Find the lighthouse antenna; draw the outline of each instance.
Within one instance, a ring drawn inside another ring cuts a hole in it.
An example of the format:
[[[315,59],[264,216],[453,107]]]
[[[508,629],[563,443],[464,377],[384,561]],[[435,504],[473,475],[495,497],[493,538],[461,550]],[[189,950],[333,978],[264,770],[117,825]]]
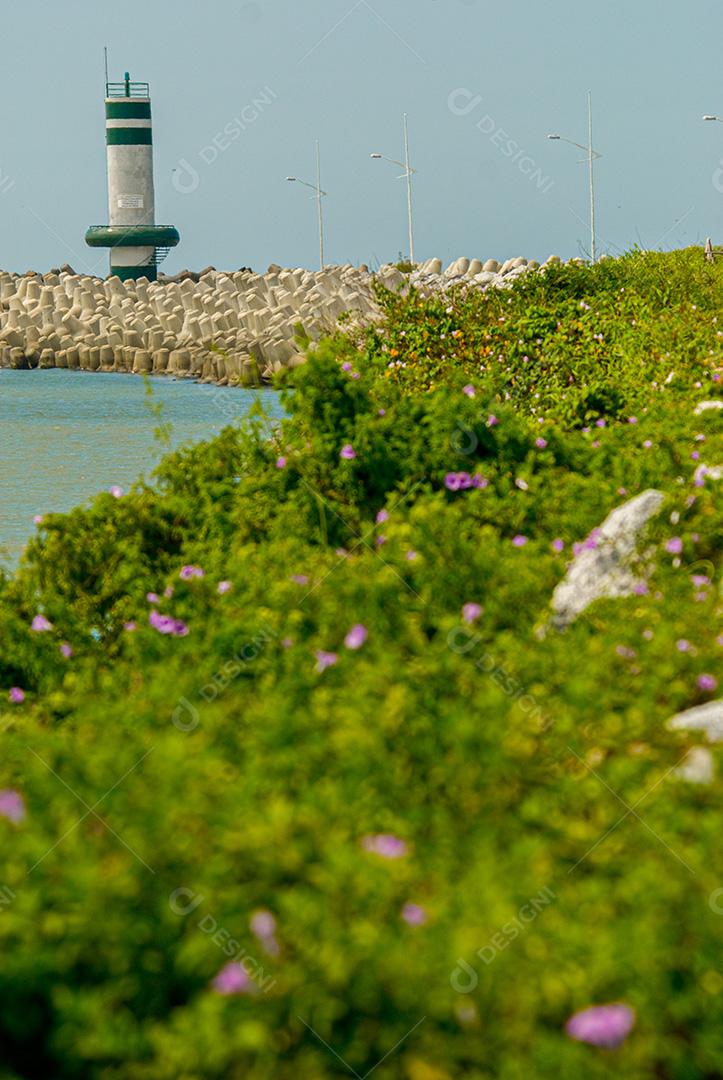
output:
[[[106,45],[104,49],[105,74],[106,92],[106,97],[108,92],[109,76],[108,48]]]

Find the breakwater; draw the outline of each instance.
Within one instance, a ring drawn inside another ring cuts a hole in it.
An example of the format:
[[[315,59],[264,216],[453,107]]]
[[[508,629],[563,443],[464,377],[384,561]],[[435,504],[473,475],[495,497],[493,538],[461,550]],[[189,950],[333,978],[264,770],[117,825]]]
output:
[[[210,269],[198,274],[185,271],[174,278],[162,278],[157,282],[104,279],[74,274],[70,267],[44,274],[0,272],[0,367],[17,369],[46,368],[108,372],[125,372],[192,377],[225,385],[269,381],[278,370],[303,363],[302,339],[314,341],[334,330],[342,313],[361,323],[373,320],[378,314],[373,288],[375,279],[390,289],[404,289],[410,282],[426,294],[465,282],[475,288],[504,287],[521,274],[540,268],[538,263],[519,258],[502,263],[462,258],[443,269],[440,259],[431,259],[406,274],[393,265],[384,265],[373,275],[366,266],[332,266],[316,272],[272,266],[262,275],[249,270],[226,273]]]

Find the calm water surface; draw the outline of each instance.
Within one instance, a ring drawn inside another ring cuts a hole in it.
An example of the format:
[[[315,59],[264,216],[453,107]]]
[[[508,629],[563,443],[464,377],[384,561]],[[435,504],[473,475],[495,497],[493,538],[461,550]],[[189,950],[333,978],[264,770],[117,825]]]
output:
[[[33,516],[49,512],[66,511],[116,484],[127,490],[142,474],[148,476],[166,450],[153,435],[159,423],[149,408],[144,381],[138,376],[119,374],[98,374],[49,369],[41,371],[0,370],[0,559],[14,564],[33,529]],[[153,404],[162,404],[162,422],[172,424],[171,443],[172,447],[210,437],[235,419],[245,416],[259,397],[271,416],[283,415],[277,395],[269,390],[229,389],[160,377],[151,379]]]

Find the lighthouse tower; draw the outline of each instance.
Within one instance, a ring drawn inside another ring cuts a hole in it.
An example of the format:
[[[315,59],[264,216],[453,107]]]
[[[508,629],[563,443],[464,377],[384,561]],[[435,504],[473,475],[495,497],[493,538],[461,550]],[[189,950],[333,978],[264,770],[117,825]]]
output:
[[[151,108],[149,84],[132,82],[127,72],[122,83],[106,83],[105,101],[109,211],[109,226],[93,226],[86,232],[86,243],[93,248],[110,248],[110,274],[125,280],[136,280],[143,277],[155,282],[158,267],[169,251],[179,243],[180,237],[176,227],[155,224],[155,210]]]

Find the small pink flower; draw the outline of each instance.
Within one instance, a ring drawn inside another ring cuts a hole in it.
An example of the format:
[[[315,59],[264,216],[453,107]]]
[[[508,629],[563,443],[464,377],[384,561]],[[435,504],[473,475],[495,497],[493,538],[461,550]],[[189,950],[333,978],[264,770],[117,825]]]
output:
[[[471,398],[475,397],[475,389],[470,383],[464,387],[462,392],[467,396]]]
[[[686,652],[690,651],[691,646],[689,641],[685,639],[679,639],[676,643],[676,647],[679,652]]]
[[[427,915],[425,909],[416,904],[407,902],[402,909],[402,919],[410,925],[415,926],[420,926],[425,924],[427,920]]]
[[[483,489],[487,487],[489,483],[488,479],[484,477],[481,474],[477,473],[472,477],[472,487],[479,489]]]
[[[487,421],[487,426],[492,427],[497,425],[499,421],[496,415],[490,414]]]
[[[8,695],[10,703],[16,704],[20,704],[24,702],[25,698],[25,693],[20,687],[11,687]]]
[[[35,515],[33,518],[33,523],[37,526],[41,525],[42,524],[44,519],[42,515]]]
[[[345,460],[352,460],[356,458],[356,452],[351,444],[345,444],[342,448],[340,452],[340,457]]]
[[[46,632],[52,630],[52,625],[44,615],[38,614],[33,619],[31,625],[31,630],[35,632]]]
[[[69,659],[73,654],[73,650],[71,646],[68,642],[62,642],[59,647],[59,651],[64,658]]]
[[[146,599],[148,603],[153,605],[159,603],[160,601],[159,595],[153,592],[146,593]]]
[[[520,548],[524,546],[528,543],[528,538],[522,534],[518,534],[513,538],[512,542],[513,546]]]
[[[596,420],[596,425],[598,428],[602,428],[606,427],[606,421],[604,418],[600,418]]]
[[[378,411],[378,415],[380,416],[384,416],[386,415],[386,411],[384,408],[380,408]]]
[[[483,614],[483,609],[480,604],[473,602],[467,602],[462,609],[462,620],[468,624],[472,624]]]
[[[408,847],[406,842],[391,834],[378,834],[376,835],[367,835],[362,840],[362,845],[365,850],[372,853],[388,859],[395,859],[403,857],[408,853]]]
[[[707,692],[710,691],[714,691],[717,687],[717,680],[713,675],[707,674],[701,674],[697,680],[697,685],[699,689]]]
[[[352,366],[351,362],[347,361],[345,361],[341,366],[343,371],[348,372],[352,370]]]
[[[415,561],[418,557],[418,553],[412,549],[409,549],[405,554],[405,559],[408,561]]]
[[[541,437],[535,438],[535,446],[539,449],[543,449],[547,447],[547,440]]]
[[[171,598],[174,594],[174,587],[169,585],[164,589],[163,596],[166,598]]]
[[[691,459],[696,461],[700,459],[700,453],[697,451],[695,451],[690,454]]]
[[[118,499],[122,497],[124,493],[122,488],[114,484],[109,490],[110,494],[115,498]]]
[[[643,444],[644,448],[651,448],[653,444],[651,440],[645,440]]]
[[[558,538],[552,541],[552,547],[557,554],[563,551],[565,547],[565,544],[563,540]]]
[[[204,572],[200,567],[192,565],[185,565],[181,570],[179,575],[182,580],[189,580],[195,578],[201,578],[205,576]]]
[[[283,456],[279,456],[276,461],[276,468],[281,469],[285,468],[287,463],[287,459]]]
[[[694,477],[694,486],[699,487],[705,487],[705,478],[709,471],[708,467],[704,464],[702,464],[695,470]]]
[[[219,594],[223,595],[231,591],[232,587],[232,581],[225,580],[218,583],[217,590]]]
[[[377,514],[375,519],[377,524],[385,523],[389,518],[389,514],[386,510],[382,509]]]
[[[627,1038],[635,1024],[635,1012],[625,1003],[591,1007],[575,1014],[567,1021],[565,1028],[567,1034],[573,1039],[599,1047],[614,1048],[618,1046]]]
[[[344,640],[344,644],[347,649],[356,650],[362,647],[366,641],[368,636],[368,632],[365,626],[361,624],[355,624],[347,634]]]
[[[253,984],[248,974],[240,963],[231,962],[225,965],[215,977],[212,983],[214,990],[223,995],[231,995],[249,992]]]
[[[637,424],[638,420],[636,416],[630,416],[628,419],[628,423],[631,424]]]
[[[0,791],[0,816],[4,817],[14,823],[18,823],[24,819],[25,815],[25,807],[23,798],[17,791],[10,789],[5,789]]]
[[[296,574],[291,576],[290,580],[296,584],[302,586],[306,586],[310,580],[307,575]]]
[[[386,542],[386,537],[383,535],[378,535],[375,541],[375,546],[379,547],[383,546]]]
[[[322,650],[318,650],[315,654],[317,662],[315,669],[317,673],[322,673],[328,668],[336,664],[338,660],[337,654],[332,652]]]
[[[666,548],[667,552],[671,554],[677,555],[681,553],[683,549],[683,543],[681,538],[677,537],[674,537],[667,541]]]
[[[127,632],[135,632],[137,629],[137,625],[134,621],[129,621],[124,624],[124,630]]]
[[[623,645],[618,645],[614,648],[616,653],[623,658],[628,659],[633,659],[636,655],[635,651]]]

